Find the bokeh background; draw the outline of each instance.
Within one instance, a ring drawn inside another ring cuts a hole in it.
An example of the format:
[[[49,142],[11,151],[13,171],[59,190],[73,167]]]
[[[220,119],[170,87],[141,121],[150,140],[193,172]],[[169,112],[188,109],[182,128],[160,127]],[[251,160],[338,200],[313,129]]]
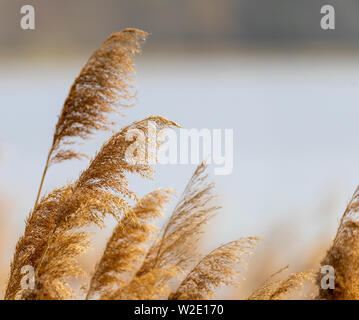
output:
[[[151,0],[61,0],[0,0],[0,283],[0,289],[4,288],[12,252],[17,239],[23,230],[25,218],[32,207],[57,118],[72,82],[91,53],[112,33],[127,27],[140,28],[152,33],[137,61],[138,101],[136,108],[126,110],[126,117],[118,120],[118,128],[132,121],[159,114],[177,122],[186,128],[234,128],[234,172],[227,176],[214,176],[223,210],[209,227],[203,243],[204,251],[224,242],[243,236],[254,235],[261,236],[263,240],[248,266],[242,289],[221,293],[225,297],[240,298],[284,265],[290,264],[290,271],[300,271],[315,268],[335,232],[338,220],[359,181],[358,109],[359,65],[359,2],[355,0],[183,0],[179,1]],[[191,165],[157,165],[156,179],[150,182],[131,177],[131,185],[141,195],[157,187],[171,187],[181,192],[195,167]],[[48,174],[45,187],[47,191],[74,179],[87,162],[74,162],[54,167]],[[34,5],[36,14],[36,31],[25,31],[20,28],[20,7],[26,4]],[[336,30],[322,30],[320,8],[326,4],[332,4],[336,11]],[[109,228],[96,237],[94,250],[84,258],[83,264],[91,271],[113,222],[109,221]],[[107,135],[101,134],[83,147],[93,155]]]

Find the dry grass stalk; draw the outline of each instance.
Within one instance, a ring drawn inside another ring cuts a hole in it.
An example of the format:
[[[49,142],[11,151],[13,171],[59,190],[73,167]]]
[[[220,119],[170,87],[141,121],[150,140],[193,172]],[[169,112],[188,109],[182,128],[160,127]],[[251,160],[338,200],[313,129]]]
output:
[[[335,289],[322,289],[321,282],[323,275],[324,274],[318,273],[317,279],[317,283],[319,290],[319,299],[334,300],[359,300],[359,271],[358,267],[359,263],[359,221],[358,217],[359,211],[359,186],[354,193],[341,219],[336,236],[333,242],[321,264],[323,267],[328,265],[334,268],[335,272]]]
[[[178,275],[178,270],[173,267],[167,267],[165,268],[154,268],[149,272],[140,276],[136,276],[125,286],[119,289],[108,295],[101,296],[101,299],[106,300],[166,300],[170,293],[169,281]]]
[[[162,117],[153,116],[125,127],[109,139],[74,183],[53,191],[38,201],[47,169],[53,163],[80,157],[79,153],[64,147],[75,142],[76,138],[85,139],[97,130],[107,130],[110,124],[108,114],[116,111],[115,105],[126,106],[133,97],[133,57],[140,49],[140,40],[145,39],[146,33],[135,29],[126,29],[111,36],[89,60],[72,87],[59,119],[41,182],[35,206],[26,222],[25,233],[19,240],[15,250],[5,299],[66,299],[75,295],[67,280],[81,275],[82,271],[78,264],[78,256],[88,249],[89,235],[85,228],[94,224],[102,228],[105,216],[112,215],[119,221],[107,246],[90,284],[88,298],[97,297],[104,299],[207,299],[212,297],[216,288],[225,284],[233,284],[236,263],[242,261],[243,255],[251,253],[258,238],[245,238],[228,243],[214,250],[192,267],[196,259],[196,245],[206,223],[220,208],[214,204],[213,183],[208,183],[205,162],[198,166],[163,231],[150,247],[145,247],[156,229],[151,223],[152,219],[160,216],[164,205],[168,200],[169,191],[154,191],[140,200],[128,186],[127,173],[137,173],[146,178],[152,177],[153,171],[148,161],[153,159],[154,135],[156,148],[164,141],[159,139],[157,134],[166,128],[179,126],[175,123]],[[21,268],[28,265],[35,269],[35,290],[22,290],[20,284],[22,277]],[[143,155],[140,163],[127,158],[127,152],[134,141],[130,138],[136,130],[142,133],[141,143],[136,145],[136,156]],[[176,276],[181,283],[174,292],[170,295],[169,282]],[[136,200],[138,204],[131,208],[128,199]],[[155,133],[149,125],[154,123],[156,127]]]
[[[180,279],[181,275],[185,274],[186,270],[196,259],[198,255],[196,252],[196,243],[203,231],[203,227],[219,208],[214,204],[216,196],[213,192],[214,184],[207,181],[208,175],[206,172],[207,165],[204,161],[196,169],[185,189],[170,218],[159,238],[155,240],[153,244],[150,248],[142,264],[134,276],[128,284],[104,298],[113,299],[162,299],[167,298],[170,292],[168,285],[168,281],[174,278]]]
[[[129,140],[127,134],[132,130],[137,129],[144,133],[146,138],[141,146],[147,158],[151,151],[147,147],[149,138],[148,123],[156,123],[157,130],[179,125],[162,117],[150,117],[144,120],[133,123],[111,137],[92,161],[87,169],[83,171],[79,178],[74,184],[53,192],[42,200],[35,211],[31,214],[27,222],[24,236],[20,239],[16,249],[11,269],[10,279],[6,295],[6,299],[14,299],[20,288],[21,272],[22,266],[27,265],[34,266],[36,273],[36,280],[39,296],[36,290],[32,292],[31,298],[58,299],[68,297],[69,291],[66,287],[66,278],[80,275],[78,267],[71,268],[78,254],[86,250],[88,240],[86,234],[82,232],[74,232],[74,230],[85,227],[93,223],[102,226],[104,217],[109,214],[118,217],[129,209],[125,198],[137,199],[135,193],[128,189],[127,172],[137,173],[144,177],[151,177],[153,173],[151,166],[145,163],[138,164],[134,163],[129,164],[126,160],[126,150],[133,141]],[[64,286],[56,285],[60,289],[55,293],[52,289],[52,284],[55,280]],[[61,277],[57,270],[67,268]],[[45,294],[47,286],[50,291]],[[68,248],[70,245],[72,249],[71,253]],[[67,245],[61,247],[62,242]]]
[[[288,269],[288,265],[278,271],[269,278],[263,285],[252,292],[248,299],[249,300],[282,300],[287,299],[290,294],[297,290],[304,285],[306,280],[313,281],[313,272],[299,272],[289,275],[286,279],[272,280],[275,276]]]
[[[216,196],[213,192],[214,184],[207,181],[208,175],[206,172],[207,165],[204,161],[197,168],[193,174],[162,233],[160,239],[153,244],[149,251],[143,264],[136,275],[141,276],[157,268],[168,268],[176,267],[184,273],[193,260],[196,255],[196,244],[198,240],[203,232],[203,228],[206,224],[220,208],[215,203]]]
[[[73,144],[77,138],[86,139],[98,130],[108,130],[111,123],[108,118],[109,113],[119,112],[119,108],[132,105],[135,97],[134,86],[134,55],[140,52],[140,44],[147,36],[146,32],[135,29],[125,29],[120,32],[112,34],[90,58],[73,84],[63,107],[56,126],[52,144],[47,159],[34,208],[37,206],[46,174],[48,169],[51,164],[85,156],[82,154],[66,147]]]
[[[169,300],[201,300],[213,298],[215,289],[222,285],[227,285],[234,284],[234,279],[237,274],[235,266],[241,261],[244,255],[252,253],[254,247],[258,240],[257,238],[249,237],[248,238],[244,238],[228,243],[214,250],[203,258],[191,271],[182,282],[176,291],[169,296]]]
[[[124,218],[119,222],[107,244],[103,255],[97,266],[91,281],[87,295],[87,299],[91,299],[95,297],[104,297],[124,286],[128,277],[132,275],[136,272],[136,268],[147,251],[146,245],[154,236],[157,230],[152,223],[153,219],[163,216],[163,207],[169,200],[170,190],[156,190],[139,200],[135,207],[130,209]]]
[[[69,191],[67,187],[62,189],[55,190],[48,195],[43,197],[36,210],[31,213],[26,222],[26,226],[24,234],[18,241],[16,246],[14,255],[10,270],[10,276],[6,290],[5,299],[14,299],[19,293],[21,288],[20,283],[22,277],[21,270],[22,267],[28,265],[33,267],[37,265],[46,245],[46,237],[51,233],[54,228],[57,208],[59,207]]]

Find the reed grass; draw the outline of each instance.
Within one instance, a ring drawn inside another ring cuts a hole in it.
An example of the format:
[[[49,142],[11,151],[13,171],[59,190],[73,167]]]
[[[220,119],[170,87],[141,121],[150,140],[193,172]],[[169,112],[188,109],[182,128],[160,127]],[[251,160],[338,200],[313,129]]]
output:
[[[135,29],[126,29],[110,36],[90,58],[73,84],[60,114],[46,162],[34,207],[27,220],[24,233],[16,245],[4,299],[55,300],[78,298],[78,292],[71,287],[71,280],[84,274],[78,263],[79,256],[88,250],[91,240],[88,230],[90,226],[104,227],[106,217],[111,216],[118,222],[86,287],[86,299],[166,299],[177,300],[213,298],[221,285],[239,285],[238,274],[247,256],[252,253],[258,241],[257,237],[245,237],[222,245],[205,255],[200,254],[199,242],[206,225],[220,209],[214,190],[214,183],[210,182],[206,163],[202,163],[197,167],[173,211],[161,230],[155,227],[155,221],[165,216],[165,206],[170,200],[172,190],[155,190],[141,198],[130,187],[127,177],[129,173],[151,178],[155,174],[149,163],[137,163],[126,158],[126,151],[132,142],[127,139],[130,130],[140,130],[146,135],[139,151],[148,159],[151,152],[147,146],[150,139],[148,128],[149,123],[155,122],[157,130],[180,127],[176,123],[160,116],[152,116],[124,127],[106,142],[75,181],[41,196],[46,174],[51,165],[85,156],[69,146],[88,138],[100,130],[110,130],[112,123],[109,119],[110,114],[120,112],[122,107],[131,106],[135,99],[134,56],[141,51],[141,45],[148,33]],[[279,299],[302,284],[302,280],[308,277],[303,273],[299,273],[279,282],[266,283],[248,298],[267,299]],[[21,287],[22,269],[26,265],[33,266],[35,274],[35,289],[25,289]]]
[[[292,292],[298,291],[304,285],[305,281],[314,282],[314,273],[310,271],[308,272],[298,272],[290,274],[288,277],[274,280],[275,277],[283,272],[289,268],[289,266],[286,266],[270,276],[270,278],[265,281],[263,285],[253,291],[248,298],[248,300],[283,300],[289,297]]]
[[[325,257],[322,261],[321,266],[331,266],[335,272],[335,289],[322,288],[322,280],[324,275],[319,271],[317,275],[317,283],[319,290],[318,299],[329,300],[359,300],[359,271],[358,267],[359,263],[359,223],[358,219],[359,205],[359,186],[355,191],[342,216],[339,225],[336,235],[331,246],[328,250]]]

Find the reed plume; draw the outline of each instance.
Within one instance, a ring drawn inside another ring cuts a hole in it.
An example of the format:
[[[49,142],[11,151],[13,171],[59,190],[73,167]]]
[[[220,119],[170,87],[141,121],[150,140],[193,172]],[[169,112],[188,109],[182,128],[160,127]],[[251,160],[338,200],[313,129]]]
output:
[[[151,272],[133,278],[130,283],[115,291],[108,295],[101,296],[101,299],[106,300],[166,300],[170,293],[169,281],[178,275],[178,270],[175,268],[166,267],[165,269],[161,268],[155,268],[151,270]]]
[[[243,255],[252,253],[255,244],[257,243],[258,239],[253,237],[247,237],[226,244],[214,250],[204,257],[191,271],[182,282],[176,291],[169,296],[169,300],[201,300],[213,298],[215,289],[222,285],[229,285],[234,283],[234,279],[237,272],[235,266],[242,260]]]
[[[102,298],[111,299],[162,299],[167,298],[170,293],[168,285],[168,281],[175,278],[180,279],[181,275],[184,275],[190,265],[195,261],[198,254],[196,251],[196,243],[203,231],[203,227],[219,208],[215,203],[216,196],[213,192],[214,187],[214,183],[208,182],[208,175],[206,172],[207,164],[204,162],[197,167],[185,189],[174,209],[172,214],[160,235],[153,243],[149,249],[144,259],[142,264],[127,285],[122,287]]]
[[[138,234],[137,229],[133,230],[131,223],[127,222],[116,228],[114,233],[115,241],[111,238],[95,274],[90,287],[95,288],[99,292],[103,292],[101,299],[123,300],[128,299],[142,300],[161,299],[207,299],[212,297],[214,289],[221,285],[233,283],[235,272],[234,267],[241,259],[244,254],[250,253],[258,239],[255,238],[246,238],[231,242],[213,251],[198,262],[195,253],[196,242],[202,232],[202,227],[219,208],[214,203],[215,196],[212,192],[215,184],[207,182],[206,164],[203,162],[198,166],[183,193],[161,235],[148,250],[147,255],[136,273],[135,269],[139,261],[138,257],[144,257],[143,245],[139,248],[148,238],[142,235],[138,237],[129,244],[128,240],[134,230]],[[123,277],[119,278],[116,265],[121,267],[122,273],[134,273],[133,279],[123,281]],[[171,293],[169,282],[181,277],[183,274],[185,279],[177,285],[178,289]],[[134,251],[136,254],[135,263],[127,264],[127,257],[132,258]],[[187,270],[193,261],[197,263],[192,270]],[[126,246],[116,247],[119,240]],[[124,262],[114,262],[124,256]],[[110,259],[107,258],[107,251],[110,247]],[[103,261],[108,261],[108,268],[104,266]],[[102,282],[97,280],[102,277],[106,280]],[[146,221],[145,228],[149,227]],[[114,284],[118,284],[115,290]]]
[[[252,292],[248,298],[248,300],[286,300],[291,293],[303,286],[306,280],[313,281],[313,272],[299,272],[290,274],[287,278],[284,279],[272,280],[273,278],[288,268],[288,266],[281,269],[272,275],[263,285]]]
[[[330,266],[334,268],[335,272],[335,289],[326,289],[322,288],[321,283],[322,277],[325,276],[318,271],[317,279],[317,283],[319,290],[319,299],[332,300],[355,300],[359,299],[359,272],[358,268],[359,262],[359,224],[358,220],[359,206],[359,186],[354,193],[340,221],[337,233],[333,242],[321,264],[323,266]]]
[[[83,154],[68,148],[68,146],[75,143],[76,139],[86,139],[98,130],[108,130],[109,126],[113,124],[108,117],[111,113],[118,113],[120,108],[132,105],[135,97],[134,82],[134,55],[140,52],[141,43],[147,36],[146,32],[136,29],[129,28],[117,33],[112,34],[90,58],[74,82],[71,88],[58,120],[42,177],[34,208],[37,206],[46,174],[48,169],[52,164],[84,156]]]
[[[169,200],[170,190],[157,190],[150,193],[141,199],[137,203],[118,224],[107,244],[105,250],[92,278],[87,295],[87,300],[96,296],[104,298],[116,289],[122,288],[126,283],[127,278],[133,274],[147,251],[146,245],[149,241],[154,239],[157,229],[152,223],[153,219],[161,217],[164,206]]]
[[[49,194],[43,197],[36,209],[29,216],[26,221],[26,225],[24,235],[20,237],[17,243],[12,263],[10,269],[10,276],[5,295],[5,299],[13,299],[22,296],[20,282],[23,275],[21,272],[22,267],[28,265],[33,267],[37,265],[46,245],[46,240],[45,240],[54,228],[57,208],[61,205],[62,201],[66,199],[66,196],[69,192],[69,188],[64,187],[53,191]]]
[[[134,173],[146,178],[153,178],[152,161],[156,161],[156,151],[164,141],[161,135],[163,129],[180,126],[174,122],[160,116],[154,116],[132,123],[113,135],[102,147],[76,181],[55,190],[39,199],[46,173],[51,164],[81,157],[80,153],[66,148],[80,139],[86,139],[98,130],[108,130],[111,124],[109,115],[119,111],[118,106],[129,106],[135,97],[133,77],[134,55],[140,51],[140,44],[147,34],[137,29],[126,29],[109,37],[89,60],[74,83],[66,100],[58,121],[42,178],[35,205],[26,222],[24,235],[18,240],[12,263],[5,298],[41,300],[75,298],[75,293],[68,282],[73,278],[81,276],[83,272],[78,263],[79,255],[88,249],[90,242],[88,227],[94,225],[103,228],[105,217],[112,216],[117,220],[117,224],[91,279],[87,293],[87,299],[168,299],[175,300],[211,298],[219,286],[235,283],[236,266],[246,255],[251,253],[258,239],[253,237],[243,238],[226,244],[214,250],[198,261],[198,241],[206,224],[220,208],[215,204],[214,185],[208,181],[207,166],[204,161],[197,167],[164,228],[159,233],[152,220],[162,216],[165,204],[169,201],[170,190],[156,190],[140,199],[129,186],[128,173]],[[24,266],[34,267],[35,289],[21,288],[22,270]],[[291,286],[283,283],[283,288]]]
[[[196,244],[203,232],[203,228],[206,224],[215,214],[221,208],[215,204],[216,195],[213,193],[214,187],[214,183],[208,182],[208,175],[206,172],[207,164],[203,161],[196,169],[187,185],[162,233],[161,238],[152,245],[141,267],[137,273],[137,276],[141,276],[156,268],[176,267],[184,273],[188,267],[196,256]]]
[[[129,139],[129,134],[134,130],[141,130],[144,136],[144,140],[137,144],[137,152],[145,155],[146,160],[152,151],[148,148],[151,137],[148,129],[150,123],[155,123],[158,132],[165,128],[179,125],[162,117],[150,117],[141,121],[135,122],[112,136],[90,163],[88,168],[82,172],[78,180],[71,185],[55,191],[43,199],[32,213],[27,222],[24,236],[20,239],[15,251],[6,298],[13,299],[19,290],[22,266],[31,264],[35,269],[37,289],[31,291],[31,298],[60,299],[69,297],[70,292],[65,280],[71,276],[77,276],[81,273],[78,267],[74,267],[77,256],[86,250],[88,241],[86,232],[74,231],[92,224],[102,227],[105,215],[112,215],[117,219],[129,209],[126,198],[138,199],[135,193],[128,188],[126,173],[137,173],[144,177],[152,177],[153,171],[149,163],[129,163],[126,159],[126,152],[133,141]],[[54,293],[52,284],[56,280],[58,290]],[[158,149],[161,143],[156,143]]]

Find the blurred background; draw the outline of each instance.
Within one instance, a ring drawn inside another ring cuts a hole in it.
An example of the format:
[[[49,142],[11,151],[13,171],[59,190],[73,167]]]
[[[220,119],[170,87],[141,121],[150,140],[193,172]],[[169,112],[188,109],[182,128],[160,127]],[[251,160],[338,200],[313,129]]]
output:
[[[23,231],[25,218],[32,207],[57,118],[72,82],[94,50],[112,33],[127,27],[136,27],[152,33],[137,61],[138,102],[135,108],[126,111],[126,117],[119,119],[117,128],[150,115],[162,115],[181,124],[185,128],[234,129],[234,172],[227,176],[214,176],[223,210],[209,227],[202,248],[206,251],[221,243],[243,236],[261,236],[263,241],[249,263],[242,289],[221,294],[226,297],[242,298],[270,275],[289,263],[291,272],[315,268],[334,235],[339,218],[359,182],[358,109],[359,67],[359,2],[354,0],[184,0],[178,1],[146,0],[34,0],[30,1],[0,0],[0,289],[4,288],[12,253],[17,239]],[[141,195],[157,187],[171,187],[181,193],[195,167],[191,165],[158,165],[154,181],[144,181],[135,177],[131,178],[131,187]],[[47,191],[75,179],[87,162],[74,162],[53,167],[48,173],[45,187]],[[29,3],[35,7],[36,29],[24,31],[20,27],[20,7]],[[321,7],[327,4],[335,6],[336,30],[321,30]],[[83,147],[91,154],[96,151],[108,135],[102,133]],[[90,273],[101,250],[93,250],[83,261]],[[96,238],[96,246],[100,249],[114,224],[109,220],[109,228]]]

